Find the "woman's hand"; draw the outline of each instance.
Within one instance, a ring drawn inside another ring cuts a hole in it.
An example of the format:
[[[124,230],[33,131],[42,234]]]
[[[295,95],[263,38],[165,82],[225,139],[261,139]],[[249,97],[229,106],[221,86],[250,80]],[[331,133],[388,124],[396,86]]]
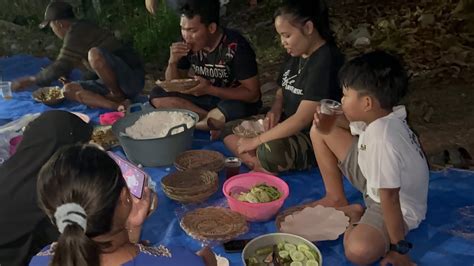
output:
[[[280,109],[273,107],[266,115],[266,116],[264,120],[264,127],[265,131],[267,131],[275,127],[279,122],[281,118],[282,111],[280,107]]]
[[[238,142],[237,143],[237,149],[239,154],[241,154],[247,152],[256,150],[257,147],[261,144],[262,144],[258,136],[253,138],[240,138]]]
[[[131,229],[139,227],[143,224],[149,213],[151,204],[152,194],[150,188],[146,187],[144,189],[143,197],[140,199],[136,198],[132,195],[131,194],[132,202],[132,208],[127,221],[127,228],[131,230]]]

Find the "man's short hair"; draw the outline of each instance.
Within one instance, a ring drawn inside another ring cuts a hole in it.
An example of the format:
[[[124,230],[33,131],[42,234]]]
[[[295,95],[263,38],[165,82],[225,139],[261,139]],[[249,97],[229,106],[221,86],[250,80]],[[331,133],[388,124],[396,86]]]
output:
[[[400,60],[395,56],[383,51],[374,51],[357,57],[346,63],[341,69],[339,73],[340,84],[345,88],[355,89],[361,95],[367,94],[376,98],[383,109],[390,110],[399,103],[402,98],[406,95],[408,88],[408,79],[407,74]]]
[[[201,23],[205,24],[207,26],[211,24],[211,23],[215,23],[219,26],[220,10],[220,0],[183,0],[180,5],[179,10],[181,14],[187,18],[191,19],[196,16],[200,16]]]

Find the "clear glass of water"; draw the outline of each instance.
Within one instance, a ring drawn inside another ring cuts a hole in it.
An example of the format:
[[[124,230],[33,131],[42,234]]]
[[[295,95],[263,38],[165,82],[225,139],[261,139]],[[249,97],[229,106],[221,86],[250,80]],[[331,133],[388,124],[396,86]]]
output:
[[[0,92],[4,100],[8,100],[12,99],[12,93],[11,86],[11,82],[1,81],[0,84]]]

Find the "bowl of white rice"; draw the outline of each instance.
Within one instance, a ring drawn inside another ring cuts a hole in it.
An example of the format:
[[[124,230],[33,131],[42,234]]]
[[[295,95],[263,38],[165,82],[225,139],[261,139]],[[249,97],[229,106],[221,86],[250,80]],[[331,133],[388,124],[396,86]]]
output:
[[[153,167],[171,165],[179,154],[191,148],[195,125],[199,118],[197,114],[188,110],[180,109],[162,109],[144,108],[140,111],[132,113],[129,112],[125,117],[117,121],[112,127],[112,131],[116,135],[128,158],[135,163],[145,166]]]

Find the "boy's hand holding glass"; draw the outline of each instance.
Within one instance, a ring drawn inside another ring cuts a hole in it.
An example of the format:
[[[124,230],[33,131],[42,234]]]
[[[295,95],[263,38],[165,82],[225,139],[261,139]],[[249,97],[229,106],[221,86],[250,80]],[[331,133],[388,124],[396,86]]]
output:
[[[328,99],[324,99],[320,101],[320,105],[316,109],[316,113],[315,111],[313,123],[320,133],[325,134],[329,134],[333,128],[336,124],[336,120],[343,114],[342,107],[341,103],[333,100]]]

